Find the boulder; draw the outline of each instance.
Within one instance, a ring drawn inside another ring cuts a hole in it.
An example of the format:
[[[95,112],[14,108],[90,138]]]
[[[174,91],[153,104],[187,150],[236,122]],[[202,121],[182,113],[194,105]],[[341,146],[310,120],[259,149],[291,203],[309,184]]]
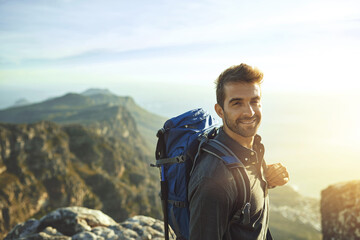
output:
[[[347,182],[332,185],[321,192],[321,203],[322,231],[324,240],[351,240],[360,239],[360,180]]]
[[[140,215],[129,218],[125,221],[117,224],[112,218],[98,210],[95,210],[82,207],[67,207],[58,209],[41,218],[40,220],[32,219],[20,224],[16,225],[5,238],[5,240],[25,239],[42,240],[48,239],[71,240],[101,240],[160,240],[164,239],[164,229],[162,221],[149,217]],[[171,232],[170,239],[175,239],[173,232]]]

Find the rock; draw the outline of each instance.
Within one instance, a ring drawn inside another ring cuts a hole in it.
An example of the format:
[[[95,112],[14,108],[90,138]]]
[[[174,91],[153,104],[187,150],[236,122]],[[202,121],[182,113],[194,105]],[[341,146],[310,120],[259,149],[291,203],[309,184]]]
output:
[[[321,196],[321,201],[322,231],[324,240],[351,240],[360,239],[360,180],[336,184],[329,187],[322,191]]]
[[[72,235],[72,240],[104,240],[105,238],[97,236],[97,235],[91,232],[85,231],[80,233],[79,233],[73,236]]]
[[[104,227],[96,227],[92,229],[91,232],[98,236],[103,237],[105,239],[114,239],[114,240],[119,238],[112,229]]]
[[[26,222],[18,224],[11,230],[5,239],[14,239],[21,238],[36,232],[38,226],[40,225],[40,221],[39,221],[35,219],[30,219],[26,221]]]
[[[42,232],[52,236],[63,236],[63,234],[57,231],[58,230],[52,227],[49,226],[45,228]]]
[[[164,240],[163,222],[153,218],[145,216],[134,216],[121,223],[117,223],[110,217],[98,210],[94,210],[81,207],[67,207],[58,209],[41,218],[40,220],[31,219],[23,223],[19,224],[6,236],[6,240],[24,239],[43,240],[51,239],[68,240],[154,240]],[[175,240],[173,233],[170,228],[171,234],[170,239]]]
[[[64,234],[70,236],[83,231],[91,231],[92,227],[103,226],[108,226],[116,224],[114,220],[100,211],[96,210],[89,209],[82,207],[69,207],[65,208],[61,208],[52,212],[44,217],[40,219],[40,224],[38,228],[43,229],[49,226],[55,227],[59,231]]]
[[[154,237],[162,237],[164,231],[163,222],[146,216],[136,216],[131,218],[120,224],[124,227],[130,228],[131,229],[144,239],[151,239]]]
[[[40,232],[40,233],[29,235],[24,238],[20,238],[16,240],[71,240],[71,238],[66,236],[60,235],[61,236],[48,234],[44,232]]]

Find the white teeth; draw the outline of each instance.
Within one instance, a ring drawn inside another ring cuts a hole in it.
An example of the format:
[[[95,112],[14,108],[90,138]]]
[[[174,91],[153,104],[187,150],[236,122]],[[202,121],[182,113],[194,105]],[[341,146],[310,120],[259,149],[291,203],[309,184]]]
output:
[[[251,119],[253,120],[245,121],[240,121],[240,123],[246,124],[250,124],[255,122],[256,119]]]

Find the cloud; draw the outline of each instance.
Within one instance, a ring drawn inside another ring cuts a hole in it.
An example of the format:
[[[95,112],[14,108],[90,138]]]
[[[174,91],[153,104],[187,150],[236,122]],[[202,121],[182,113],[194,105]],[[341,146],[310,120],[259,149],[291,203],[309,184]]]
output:
[[[251,2],[227,1],[218,2],[208,0],[194,1],[133,1],[129,2],[117,1],[61,1],[4,1],[0,3],[0,57],[7,62],[18,62],[24,59],[51,58],[62,58],[79,55],[99,49],[105,49],[115,51],[127,51],[141,49],[198,44],[211,44],[220,43],[225,44],[237,41],[244,41],[250,43],[254,41],[270,41],[275,44],[282,38],[272,39],[272,36],[279,37],[275,34],[282,31],[286,37],[290,37],[302,31],[306,34],[318,31],[324,24],[354,15],[358,10],[354,7],[350,8],[346,2],[339,6],[333,2],[314,1],[306,1],[294,4],[284,0],[272,2],[262,1]],[[316,10],[322,8],[321,14]]]
[[[236,40],[245,35],[251,35],[255,31],[266,31],[284,25],[292,25],[301,22],[313,22],[322,15],[324,20],[333,15],[333,11],[327,11],[328,7],[323,7],[321,15],[311,9],[309,2],[302,3],[301,7],[291,4],[286,1],[279,1],[268,3],[264,1],[253,2],[244,4],[238,1],[224,1],[220,3],[213,1],[199,1],[195,3],[188,1],[177,2],[161,1],[134,1],[126,3],[115,1],[75,1],[71,2],[59,1],[38,1],[32,4],[23,1],[3,4],[2,18],[7,30],[3,29],[5,36],[14,32],[18,33],[11,38],[14,45],[7,44],[15,50],[22,41],[29,42],[29,47],[34,49],[31,56],[29,49],[23,56],[18,50],[18,57],[30,57],[34,58],[36,53],[42,57],[47,54],[51,57],[63,57],[67,55],[76,54],[98,48],[108,48],[123,50],[189,43]],[[335,16],[341,15],[341,10]],[[315,4],[316,8],[322,3]]]
[[[341,76],[341,69],[347,66],[353,67],[360,52],[359,41],[359,24],[356,20],[360,10],[359,4],[355,1],[307,1],[295,2],[282,0],[272,1],[221,1],[203,0],[194,2],[189,0],[183,1],[96,1],[92,0],[63,1],[0,1],[0,69],[60,68],[93,66],[83,71],[115,72],[120,75],[133,76],[138,79],[146,77],[168,79],[173,77],[171,73],[181,67],[184,73],[178,75],[175,79],[205,79],[215,75],[224,68],[240,61],[251,62],[275,76],[279,76],[279,72],[285,72],[278,78],[274,77],[275,85],[297,88],[306,88],[312,80],[300,80],[308,76],[298,72],[291,83],[286,81],[287,76],[300,68],[309,68],[315,77]],[[333,68],[332,74],[326,69]],[[287,72],[281,69],[286,66]],[[143,71],[139,73],[139,65]],[[351,76],[350,71],[346,76]]]

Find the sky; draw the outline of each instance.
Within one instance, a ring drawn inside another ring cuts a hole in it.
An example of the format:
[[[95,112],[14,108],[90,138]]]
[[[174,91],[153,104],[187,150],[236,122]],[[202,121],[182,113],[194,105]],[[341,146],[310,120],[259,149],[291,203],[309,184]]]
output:
[[[196,107],[203,107],[213,113],[213,105],[215,101],[214,81],[219,74],[228,67],[243,62],[256,66],[264,72],[265,76],[263,85],[264,119],[261,130],[266,140],[269,162],[283,161],[293,173],[291,183],[304,194],[319,197],[321,190],[331,183],[355,178],[360,167],[359,155],[360,133],[356,125],[360,120],[360,113],[357,106],[360,87],[358,69],[360,50],[360,1],[329,1],[315,0],[293,1],[286,0],[263,1],[216,1],[210,0],[188,1],[156,1],[33,0],[0,0],[0,108],[10,107],[20,97],[35,102],[70,92],[81,92],[89,88],[106,88],[119,95],[131,95],[140,105],[153,112],[170,117]],[[318,184],[312,184],[311,178],[320,179]]]

